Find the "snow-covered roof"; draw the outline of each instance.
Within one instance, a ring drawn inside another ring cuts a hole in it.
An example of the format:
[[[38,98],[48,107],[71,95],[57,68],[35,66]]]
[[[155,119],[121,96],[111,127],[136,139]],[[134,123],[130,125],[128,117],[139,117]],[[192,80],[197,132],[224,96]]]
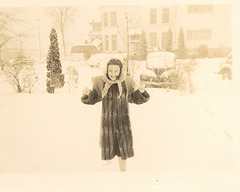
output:
[[[90,44],[92,45],[98,48],[98,49],[102,47],[102,40],[100,39],[97,39],[93,40],[94,41]]]
[[[71,48],[71,53],[76,53],[91,52],[95,52],[97,51],[97,47],[93,45],[83,44],[85,45],[78,45]]]
[[[175,54],[171,52],[152,52],[147,55],[147,65],[150,67],[161,68],[172,67],[174,66],[175,58]]]
[[[95,65],[93,64],[98,65],[98,63],[101,70],[105,70],[105,68],[107,64],[107,62],[111,59],[115,58],[121,60],[123,62],[124,62],[124,58],[126,58],[126,54],[125,53],[119,54],[121,53],[97,53],[93,55],[87,60],[87,62],[88,64]]]

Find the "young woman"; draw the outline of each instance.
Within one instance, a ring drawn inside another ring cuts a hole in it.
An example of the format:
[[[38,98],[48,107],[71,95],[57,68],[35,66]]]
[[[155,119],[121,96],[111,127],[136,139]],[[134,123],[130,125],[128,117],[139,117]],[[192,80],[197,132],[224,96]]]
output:
[[[100,143],[102,160],[110,160],[117,156],[118,156],[118,159],[120,171],[126,171],[126,159],[134,156],[133,144],[133,140],[130,120],[129,113],[129,107],[128,102],[137,104],[141,104],[147,102],[150,97],[146,90],[144,85],[137,86],[131,77],[125,75],[121,61],[117,59],[111,59],[107,64],[106,70],[104,75],[93,78],[93,86],[92,90],[84,87],[83,94],[81,101],[85,104],[93,105],[98,102],[102,101],[101,127],[100,128]]]

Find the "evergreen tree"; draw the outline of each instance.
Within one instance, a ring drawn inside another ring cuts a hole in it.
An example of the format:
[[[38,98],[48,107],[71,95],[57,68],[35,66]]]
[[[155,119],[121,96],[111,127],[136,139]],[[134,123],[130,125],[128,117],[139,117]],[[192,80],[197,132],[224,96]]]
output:
[[[147,43],[146,38],[144,30],[142,33],[140,42],[138,47],[139,59],[142,60],[146,60],[147,52]]]
[[[187,50],[185,46],[184,39],[184,35],[183,30],[181,27],[179,31],[178,44],[177,57],[180,59],[185,59],[187,56]]]
[[[64,83],[64,76],[62,73],[62,68],[60,58],[58,40],[56,31],[53,27],[50,34],[50,44],[48,53],[47,58],[47,92],[50,93],[54,93],[55,89],[55,88],[59,88],[63,87]]]

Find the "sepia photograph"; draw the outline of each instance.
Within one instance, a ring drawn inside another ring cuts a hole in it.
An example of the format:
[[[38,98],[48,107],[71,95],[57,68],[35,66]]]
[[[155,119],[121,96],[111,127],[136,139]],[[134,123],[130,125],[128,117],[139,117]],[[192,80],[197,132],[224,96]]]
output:
[[[59,192],[98,191],[179,192],[236,192],[240,190],[239,178],[240,164],[240,131],[238,127],[239,115],[240,76],[239,67],[240,60],[239,33],[240,4],[236,1],[157,1],[153,0],[115,1],[102,0],[76,1],[8,1],[0,0],[0,192]]]

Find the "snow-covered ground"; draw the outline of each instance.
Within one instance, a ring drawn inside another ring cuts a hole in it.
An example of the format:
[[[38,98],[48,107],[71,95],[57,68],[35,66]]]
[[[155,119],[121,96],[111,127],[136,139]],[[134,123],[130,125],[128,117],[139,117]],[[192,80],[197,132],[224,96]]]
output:
[[[215,73],[222,59],[199,59],[196,70],[193,75],[193,81],[196,93],[183,96],[176,90],[148,88],[151,99],[146,104],[140,105],[130,104],[130,111],[134,142],[135,156],[127,161],[127,168],[129,172],[153,171],[175,171],[208,170],[212,171],[225,170],[232,170],[234,166],[234,152],[233,97],[233,82],[228,80],[222,80],[220,76]],[[40,76],[40,80],[34,89],[32,94],[15,94],[7,83],[3,83],[3,74],[0,75],[0,152],[1,156],[0,163],[0,173],[33,172],[118,172],[117,158],[107,166],[100,160],[99,133],[101,103],[91,106],[82,104],[80,100],[82,93],[82,89],[86,86],[91,87],[91,77],[102,74],[102,72],[83,63],[78,62],[62,61],[63,72],[68,65],[75,65],[79,73],[79,82],[78,87],[69,93],[67,84],[63,89],[57,90],[55,94],[48,94],[45,90],[45,65],[39,65],[37,70]]]

